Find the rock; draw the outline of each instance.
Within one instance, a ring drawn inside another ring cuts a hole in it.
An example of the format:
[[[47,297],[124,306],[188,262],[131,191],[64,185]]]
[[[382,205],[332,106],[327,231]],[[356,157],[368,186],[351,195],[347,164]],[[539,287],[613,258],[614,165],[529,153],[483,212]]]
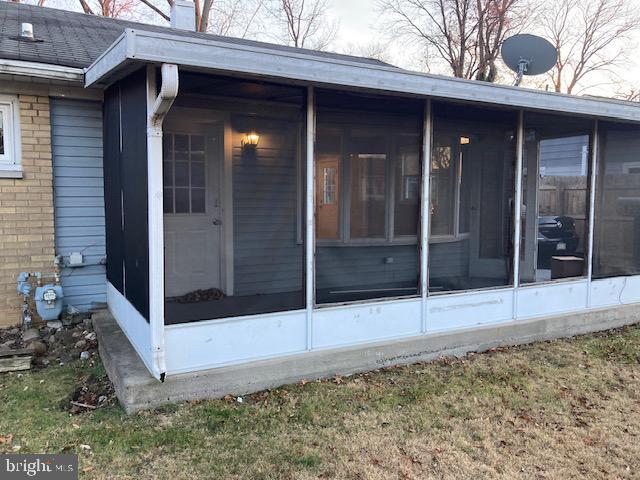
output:
[[[73,359],[73,358],[71,355],[67,354],[63,354],[60,358],[60,364],[62,365],[70,363]]]
[[[74,331],[72,334],[72,337],[75,338],[80,338],[82,336],[82,332],[78,331]]]
[[[23,341],[26,343],[36,340],[40,340],[40,334],[37,328],[30,328],[23,333]]]
[[[74,347],[78,349],[83,349],[86,345],[87,344],[86,340],[80,340],[75,343]]]
[[[74,343],[76,341],[73,336],[73,332],[69,330],[61,330],[57,332],[56,332],[55,336],[57,341],[61,343],[63,345],[70,345]]]
[[[83,321],[83,326],[86,328],[91,328],[92,326],[92,319],[90,318],[85,318]]]
[[[90,355],[88,351],[82,351],[80,354],[80,359],[83,360],[88,360],[90,357]]]
[[[96,340],[97,336],[95,332],[91,332],[87,334],[86,334],[84,338],[88,341],[92,341]]]
[[[45,343],[39,340],[35,340],[30,343],[31,348],[33,348],[35,355],[40,356],[44,355],[47,351],[47,347]]]
[[[48,342],[51,346],[52,345],[56,342],[56,336],[53,334],[49,336]]]
[[[51,321],[47,323],[48,328],[55,330],[58,330],[62,328],[63,326],[62,322],[58,320],[54,321]]]

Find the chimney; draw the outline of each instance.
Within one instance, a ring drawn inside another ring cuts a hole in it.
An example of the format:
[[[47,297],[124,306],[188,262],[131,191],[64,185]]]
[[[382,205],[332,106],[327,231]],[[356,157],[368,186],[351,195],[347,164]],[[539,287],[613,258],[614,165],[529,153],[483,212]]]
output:
[[[195,6],[192,0],[174,0],[170,14],[170,24],[172,28],[180,29],[184,30],[195,31]]]

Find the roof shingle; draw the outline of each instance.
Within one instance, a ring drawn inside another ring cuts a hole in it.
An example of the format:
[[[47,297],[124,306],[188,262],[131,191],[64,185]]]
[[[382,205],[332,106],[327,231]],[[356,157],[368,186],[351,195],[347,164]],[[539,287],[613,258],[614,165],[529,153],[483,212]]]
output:
[[[119,37],[126,28],[169,33],[230,43],[295,52],[302,52],[327,58],[345,59],[375,65],[388,65],[378,60],[296,48],[248,40],[180,30],[160,26],[120,20],[57,9],[0,1],[0,58],[44,63],[71,67],[84,68],[89,66]],[[19,38],[22,22],[33,23],[35,38],[43,41],[33,42]]]

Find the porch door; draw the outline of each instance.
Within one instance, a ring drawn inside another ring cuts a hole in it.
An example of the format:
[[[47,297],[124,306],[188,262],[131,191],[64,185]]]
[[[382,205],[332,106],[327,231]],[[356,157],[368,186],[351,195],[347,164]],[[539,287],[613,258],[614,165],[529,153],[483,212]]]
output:
[[[481,153],[481,157],[472,163],[478,166],[473,176],[480,179],[476,184],[474,195],[474,205],[472,209],[472,232],[470,246],[470,276],[481,278],[491,278],[495,279],[506,278],[509,268],[510,257],[509,248],[509,232],[508,223],[510,203],[504,198],[508,195],[511,180],[506,174],[509,170],[508,161],[503,158],[501,152],[489,150]]]
[[[339,167],[339,155],[318,155],[316,175],[316,194],[317,216],[316,235],[318,239],[339,239],[339,180],[340,176]]]
[[[164,220],[165,242],[165,296],[170,297],[179,296],[197,290],[203,290],[221,287],[222,210],[220,181],[223,152],[222,139],[222,127],[212,129],[210,124],[207,129],[195,129],[188,133],[166,132],[164,140]]]

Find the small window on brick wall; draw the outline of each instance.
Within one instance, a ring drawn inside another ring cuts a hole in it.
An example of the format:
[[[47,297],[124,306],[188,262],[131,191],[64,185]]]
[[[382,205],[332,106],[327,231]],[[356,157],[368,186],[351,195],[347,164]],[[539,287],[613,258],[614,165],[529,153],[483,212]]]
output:
[[[0,177],[13,176],[12,172],[21,172],[20,159],[20,132],[17,96],[0,95]]]

